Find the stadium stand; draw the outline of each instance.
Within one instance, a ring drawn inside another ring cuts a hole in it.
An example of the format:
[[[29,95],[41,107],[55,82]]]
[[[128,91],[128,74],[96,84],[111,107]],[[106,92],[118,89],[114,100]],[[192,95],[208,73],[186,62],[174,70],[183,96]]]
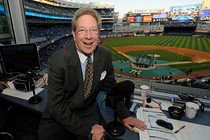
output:
[[[44,70],[47,66],[47,61],[48,57],[61,48],[71,44],[72,39],[71,30],[71,21],[73,14],[79,7],[86,6],[91,6],[91,5],[79,3],[71,3],[71,5],[68,3],[59,4],[55,1],[43,1],[41,2],[28,0],[24,0],[24,6],[29,37],[31,43],[35,43],[38,45],[41,63],[42,65],[41,70]],[[108,5],[101,6],[97,6],[93,5],[94,9],[99,12],[102,18],[102,28],[101,35],[106,34],[106,32],[111,31],[113,24],[113,16],[114,10],[113,6],[106,6]]]
[[[102,18],[102,28],[100,35],[101,41],[105,38],[141,36],[189,36],[205,38],[210,38],[210,24],[209,17],[201,18],[204,20],[200,20],[196,16],[196,20],[190,21],[176,21],[169,17],[165,17],[166,14],[160,15],[155,15],[155,13],[146,13],[157,18],[149,22],[127,22],[126,17],[119,23],[115,21],[115,10],[113,5],[103,5],[91,3],[88,4],[84,3],[71,2],[63,1],[59,3],[54,0],[40,0],[41,2],[33,0],[23,0],[28,34],[30,42],[36,43],[38,47],[41,65],[40,73],[48,73],[48,66],[47,61],[50,56],[57,51],[62,48],[72,44],[73,38],[71,32],[71,19],[74,13],[78,8],[87,6],[93,8],[99,12]],[[173,77],[168,78],[167,76],[160,77],[157,79],[149,80],[141,78],[136,78],[135,72],[132,77],[125,74],[122,71],[116,74],[117,81],[121,81],[126,79],[134,81],[136,87],[133,96],[133,102],[140,94],[140,85],[148,85],[150,89],[149,96],[159,98],[168,99],[170,100],[171,96],[183,94],[191,95],[197,98],[207,106],[210,106],[210,75],[191,78],[183,78],[177,79]],[[143,17],[145,13],[131,13],[124,16],[130,17],[134,16]],[[5,23],[2,28],[5,33],[9,32],[9,29]],[[0,45],[10,44],[12,40],[7,40],[2,42]],[[1,15],[5,14],[1,9],[4,4],[0,1],[0,13]],[[34,115],[29,118],[21,118],[24,122],[29,120],[27,119],[33,119]],[[7,17],[1,19],[2,24],[7,22],[7,18]],[[16,111],[14,116],[21,113]],[[19,132],[17,136],[23,136]],[[125,59],[121,55],[122,61]],[[29,124],[35,124],[34,121]],[[32,130],[26,130],[27,133]],[[142,72],[136,71],[140,74]],[[22,125],[21,128],[25,128]],[[163,44],[168,44],[164,42]]]
[[[197,21],[177,22],[170,19],[162,18],[162,15],[153,17],[158,17],[157,20],[152,20],[155,22],[141,22],[131,23],[126,21],[125,19],[123,23],[115,23],[114,18],[114,6],[88,4],[80,3],[68,3],[64,2],[62,3],[58,3],[52,0],[43,0],[42,2],[27,0],[23,0],[27,27],[30,40],[31,43],[34,42],[38,45],[40,58],[41,62],[41,71],[47,69],[47,60],[49,57],[51,55],[61,48],[69,45],[72,43],[71,26],[71,19],[75,11],[79,8],[85,6],[91,7],[98,11],[102,18],[102,23],[101,38],[115,37],[138,36],[142,36],[171,35],[175,36],[177,35],[181,36],[210,37],[210,22],[207,20],[201,21]],[[203,80],[206,82],[202,82],[202,79],[196,78],[198,79],[191,79],[191,81],[176,82],[176,86],[181,86],[189,88],[194,87],[202,89],[209,89],[209,80]],[[161,84],[165,83],[174,85],[174,81],[170,82],[167,78],[163,83],[156,83]],[[159,92],[160,88],[156,88],[155,85],[152,89]],[[160,89],[163,90],[169,91],[172,89]],[[136,13],[139,17],[142,14]],[[190,88],[188,92],[191,92]],[[192,91],[193,95],[195,93]],[[130,16],[129,14],[126,16]],[[153,13],[150,14],[153,15]]]

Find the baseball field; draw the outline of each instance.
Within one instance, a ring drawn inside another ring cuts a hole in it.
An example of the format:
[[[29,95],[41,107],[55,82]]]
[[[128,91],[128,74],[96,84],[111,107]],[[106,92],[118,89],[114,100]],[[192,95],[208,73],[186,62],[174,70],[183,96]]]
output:
[[[140,58],[142,59],[146,56],[150,54],[156,54],[161,57],[156,58],[155,62],[157,65],[161,63],[161,64],[165,63],[165,66],[157,66],[157,69],[145,72],[140,73],[139,76],[154,77],[154,76],[165,75],[172,72],[178,75],[185,75],[186,71],[190,68],[195,73],[200,76],[203,75],[210,75],[210,39],[208,38],[193,37],[175,36],[137,36],[135,37],[126,37],[106,38],[104,41],[104,46],[110,49],[112,53],[113,63],[116,71],[123,70],[123,72],[129,73],[132,69],[128,63],[122,63],[122,60],[136,60]],[[128,56],[132,59],[130,59],[124,56]]]

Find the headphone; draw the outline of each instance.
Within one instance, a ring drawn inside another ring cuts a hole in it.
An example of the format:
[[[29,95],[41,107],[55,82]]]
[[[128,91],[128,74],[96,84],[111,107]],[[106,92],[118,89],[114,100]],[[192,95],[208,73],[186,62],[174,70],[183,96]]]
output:
[[[198,99],[192,96],[185,93],[181,93],[183,94],[178,95],[182,100],[188,102],[188,101],[193,102],[199,105],[200,110],[203,112],[205,107],[204,103],[203,103]]]
[[[151,98],[147,98],[146,101],[147,103],[151,103],[152,101],[156,103],[157,105],[158,103],[158,107],[154,107],[150,105],[146,104],[146,107],[149,108],[158,108],[162,109],[161,102],[158,102]]]

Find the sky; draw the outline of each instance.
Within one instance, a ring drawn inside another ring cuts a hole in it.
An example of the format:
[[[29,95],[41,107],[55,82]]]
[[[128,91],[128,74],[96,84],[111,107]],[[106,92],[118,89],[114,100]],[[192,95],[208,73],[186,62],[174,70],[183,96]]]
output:
[[[109,3],[114,4],[115,10],[115,12],[119,12],[121,17],[129,11],[131,11],[135,12],[135,10],[148,9],[164,9],[165,11],[169,11],[170,6],[177,6],[193,4],[199,4],[201,0],[78,0],[81,2],[98,2]]]

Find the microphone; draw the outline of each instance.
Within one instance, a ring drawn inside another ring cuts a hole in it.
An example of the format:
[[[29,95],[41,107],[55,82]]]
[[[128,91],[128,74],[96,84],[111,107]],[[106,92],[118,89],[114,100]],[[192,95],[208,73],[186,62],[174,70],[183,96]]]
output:
[[[158,102],[151,98],[147,98],[146,101],[147,103],[151,103],[152,101],[156,103],[157,105],[158,103],[158,107],[153,107],[149,105],[146,105],[146,107],[153,108],[161,108],[159,109],[163,108],[161,106],[161,102]]]
[[[119,95],[124,95],[129,94],[133,92],[135,87],[132,81],[126,80],[121,82],[120,82],[115,85],[111,90],[113,93],[114,91],[115,96],[117,93],[117,95],[121,94]]]
[[[133,93],[135,87],[132,81],[126,80],[118,83],[107,92],[106,101],[106,106],[114,108],[113,109],[114,121],[109,122],[107,125],[106,130],[110,135],[115,136],[120,136],[124,134],[126,129],[125,130],[125,126],[122,123],[117,121],[118,111],[117,103],[125,103],[125,107],[130,108],[131,101],[131,93]]]
[[[118,101],[123,100],[127,108],[130,108],[131,103],[130,99],[131,101],[131,94],[134,92],[135,86],[132,81],[126,80],[125,81],[119,82],[116,84],[115,85],[115,86],[108,90],[106,98],[106,106],[108,107],[112,107],[115,105],[113,104],[114,102],[112,98],[116,96]]]

